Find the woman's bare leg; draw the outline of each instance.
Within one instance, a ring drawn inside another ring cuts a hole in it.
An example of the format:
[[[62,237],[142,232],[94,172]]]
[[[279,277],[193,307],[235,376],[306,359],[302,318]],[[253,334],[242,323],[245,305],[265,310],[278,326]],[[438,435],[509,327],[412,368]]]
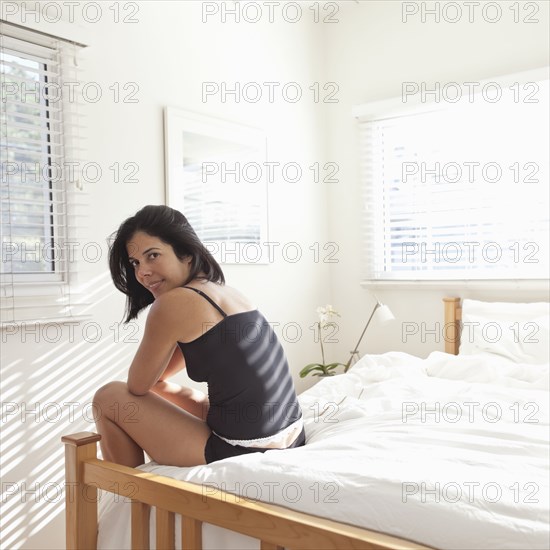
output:
[[[143,450],[155,461],[161,464],[181,466],[189,466],[205,464],[204,447],[211,432],[206,423],[181,408],[152,392],[139,396],[130,393],[125,382],[110,382],[98,390],[94,397],[94,410],[98,432],[103,436],[100,443],[104,459],[120,464],[134,467],[144,463]]]
[[[206,421],[209,405],[208,396],[197,390],[161,380],[150,390],[153,392],[204,421]]]

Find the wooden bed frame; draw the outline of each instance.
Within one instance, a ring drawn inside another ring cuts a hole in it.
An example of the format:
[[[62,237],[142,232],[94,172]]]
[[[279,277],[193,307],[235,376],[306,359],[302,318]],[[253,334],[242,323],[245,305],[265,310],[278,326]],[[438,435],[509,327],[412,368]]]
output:
[[[429,547],[389,535],[288,509],[282,506],[247,500],[237,495],[209,487],[207,495],[201,485],[152,474],[106,461],[97,458],[97,443],[102,436],[91,432],[84,432],[62,437],[65,449],[66,493],[66,549],[87,550],[97,548],[98,520],[97,516],[98,488],[131,499],[131,549],[149,549],[149,532],[151,507],[156,507],[156,549],[169,550],[175,548],[175,514],[181,514],[181,543],[184,550],[202,550],[202,522],[212,524],[259,539],[261,550],[281,550],[285,547],[294,550],[348,549],[379,550],[425,549]],[[459,298],[445,298],[445,325],[444,330],[445,352],[458,354],[461,309]]]
[[[460,342],[462,310],[460,298],[454,297],[443,297],[444,305],[444,314],[445,322],[443,330],[443,334],[445,343],[445,352],[451,354],[458,355]]]

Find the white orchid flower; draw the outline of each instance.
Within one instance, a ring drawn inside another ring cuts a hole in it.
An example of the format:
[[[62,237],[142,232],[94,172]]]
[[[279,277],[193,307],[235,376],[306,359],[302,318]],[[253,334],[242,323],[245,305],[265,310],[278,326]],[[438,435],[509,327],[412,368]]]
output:
[[[338,312],[334,309],[332,305],[328,304],[324,307],[318,307],[316,311],[319,316],[320,322],[323,327],[328,321],[331,317],[336,316],[340,316]]]

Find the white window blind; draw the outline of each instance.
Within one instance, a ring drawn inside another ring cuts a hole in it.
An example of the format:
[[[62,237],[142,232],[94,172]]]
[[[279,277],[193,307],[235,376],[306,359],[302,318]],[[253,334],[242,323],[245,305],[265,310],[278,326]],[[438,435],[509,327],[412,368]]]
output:
[[[377,281],[434,280],[541,279],[549,277],[549,258],[548,100],[549,96],[548,80],[539,80],[527,88],[532,94],[527,94],[520,79],[521,98],[507,85],[502,87],[502,99],[492,102],[481,96],[465,96],[466,101],[408,106],[397,100],[391,113],[377,113],[376,108],[362,109],[370,113],[358,117],[359,123],[363,201],[362,230],[364,279]]]
[[[82,120],[78,107],[79,94],[70,92],[78,89],[77,45],[0,20],[0,137],[1,239],[2,244],[1,281],[1,323],[31,320],[53,319],[76,315],[77,305],[71,289],[77,270],[79,241],[85,202],[80,181]]]

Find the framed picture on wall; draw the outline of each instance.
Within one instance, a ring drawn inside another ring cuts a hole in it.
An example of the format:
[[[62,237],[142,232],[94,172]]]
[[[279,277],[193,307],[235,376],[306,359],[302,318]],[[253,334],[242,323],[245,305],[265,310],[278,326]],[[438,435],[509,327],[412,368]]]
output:
[[[266,170],[267,146],[265,133],[259,129],[172,107],[165,107],[166,204],[182,212],[206,247],[221,264],[267,264],[268,222],[268,199]]]

